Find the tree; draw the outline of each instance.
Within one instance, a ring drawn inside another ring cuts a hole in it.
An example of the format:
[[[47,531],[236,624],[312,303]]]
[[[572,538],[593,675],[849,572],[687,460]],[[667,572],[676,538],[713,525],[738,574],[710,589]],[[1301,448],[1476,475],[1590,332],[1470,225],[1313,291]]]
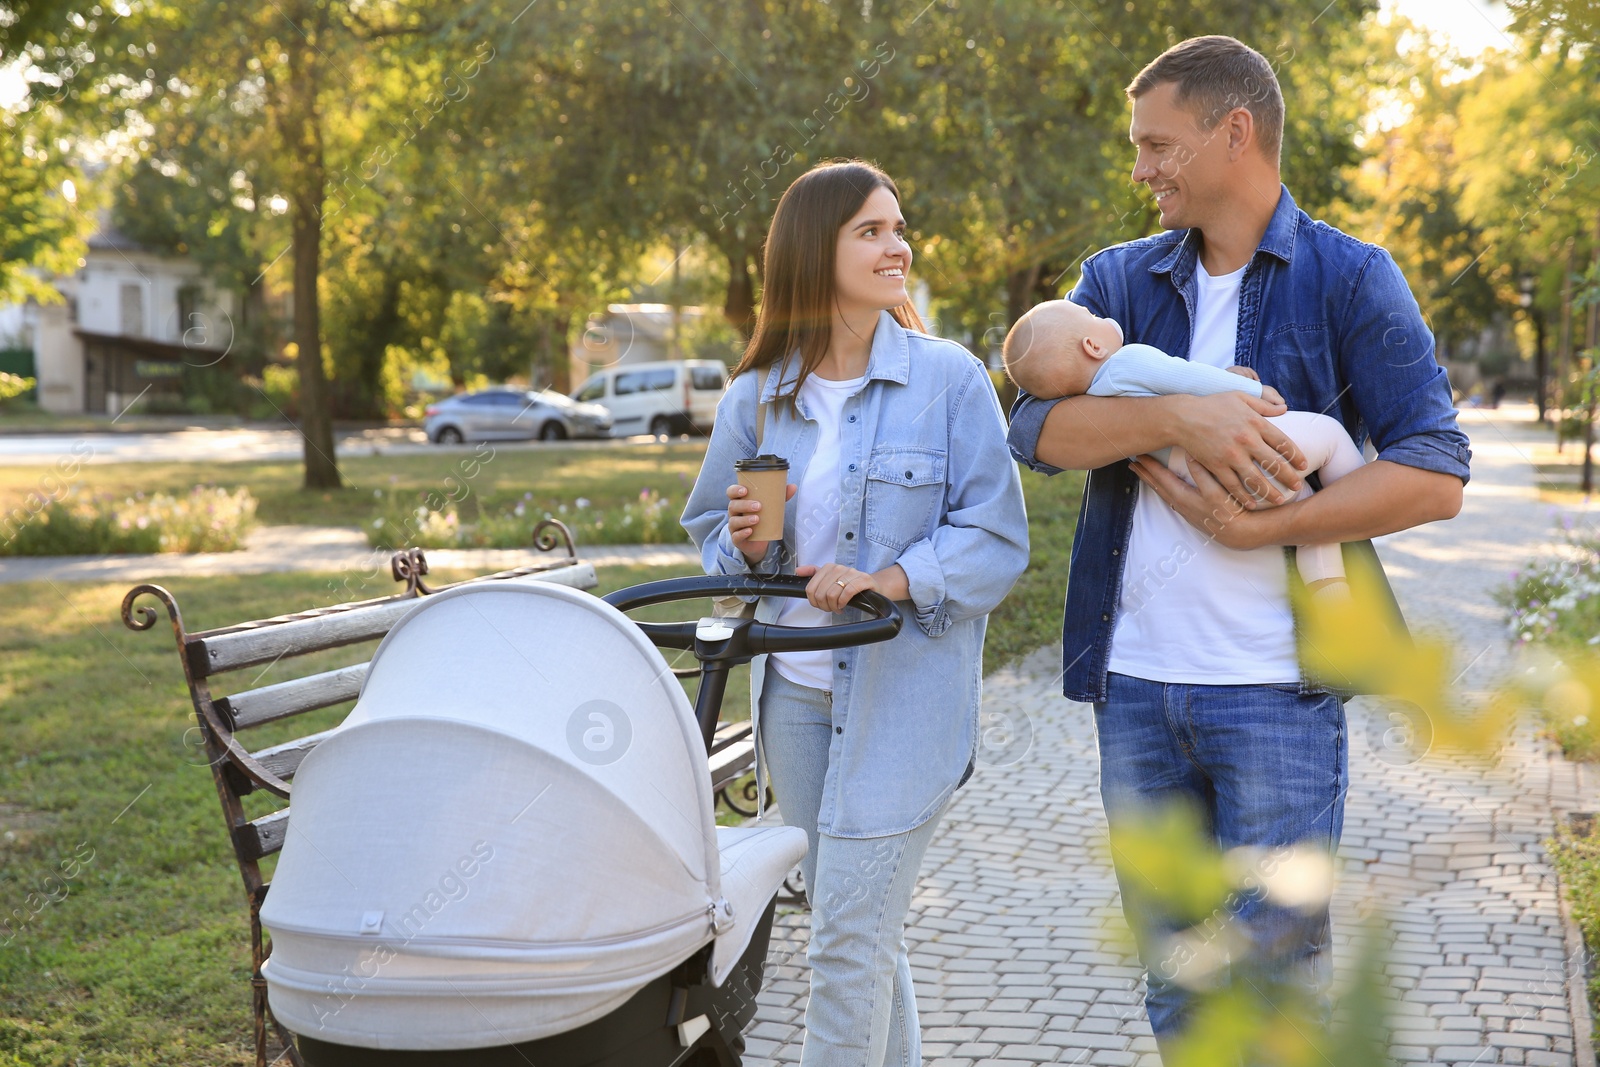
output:
[[[64,24],[68,5],[54,0],[0,4],[0,56],[10,57],[28,86],[28,94],[16,110],[0,113],[0,301],[15,302],[30,296],[49,303],[61,297],[39,274],[71,274],[84,250],[83,240],[93,217],[79,209],[78,201],[89,196],[82,173],[69,156],[74,134],[57,104],[81,62],[81,56],[64,45],[58,29]]]
[[[925,267],[955,319],[973,336],[1011,323],[1034,302],[1064,293],[1081,258],[1100,247],[1154,231],[1153,205],[1130,182],[1125,87],[1141,67],[1174,42],[1200,33],[1230,33],[1255,46],[1274,64],[1290,103],[1285,149],[1285,177],[1312,208],[1339,195],[1338,170],[1354,156],[1354,108],[1334,95],[1357,73],[1343,53],[1369,3],[1331,10],[1308,22],[1301,4],[1211,4],[1203,11],[1178,1],[1107,8],[1068,4],[993,3],[935,4],[904,28],[906,58],[889,74],[890,115],[885,118],[895,163],[916,191]]]
[[[1507,310],[1492,280],[1493,261],[1485,257],[1493,243],[1463,209],[1463,188],[1469,172],[1458,147],[1462,103],[1474,89],[1450,55],[1434,51],[1407,21],[1397,18],[1388,25],[1373,28],[1374,63],[1388,67],[1394,90],[1376,97],[1404,115],[1403,122],[1375,132],[1355,184],[1359,203],[1351,212],[1353,229],[1364,238],[1384,246],[1398,262],[1435,336],[1443,359],[1464,340],[1479,333]]]
[[[1524,283],[1534,282],[1527,299],[1538,355],[1546,355],[1547,321],[1555,322],[1555,335],[1561,339],[1558,379],[1565,394],[1565,371],[1571,364],[1570,286],[1566,279],[1591,241],[1600,201],[1600,171],[1593,166],[1600,151],[1590,118],[1600,110],[1600,89],[1577,59],[1546,50],[1523,58],[1498,55],[1469,84],[1461,104],[1458,142],[1462,173],[1460,209],[1484,235],[1486,268],[1503,307],[1521,299]]]
[[[320,287],[324,262],[324,222],[330,208],[330,176],[343,163],[360,158],[360,141],[387,98],[381,67],[372,61],[372,50],[422,38],[447,49],[455,34],[438,37],[426,17],[433,9],[392,0],[379,6],[333,0],[292,0],[260,6],[204,0],[192,4],[142,3],[126,18],[85,17],[84,39],[96,47],[93,86],[82,94],[83,103],[117,122],[130,110],[156,129],[155,137],[144,141],[140,150],[157,158],[204,141],[232,164],[254,190],[253,203],[275,196],[284,206],[283,218],[272,231],[281,243],[273,258],[259,263],[263,271],[287,254],[293,291],[292,335],[300,385],[299,399],[306,488],[336,488],[340,483],[332,439],[330,394],[325,369]],[[235,200],[234,175],[220,188],[217,172],[176,157],[165,161],[193,180],[209,180],[208,194],[220,203]]]

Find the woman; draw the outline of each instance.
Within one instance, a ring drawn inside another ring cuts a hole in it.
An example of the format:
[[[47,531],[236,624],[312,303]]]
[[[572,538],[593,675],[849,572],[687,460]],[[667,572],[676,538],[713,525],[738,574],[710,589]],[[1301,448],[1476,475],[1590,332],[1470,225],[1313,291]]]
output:
[[[958,344],[926,335],[905,287],[912,257],[894,183],[875,166],[854,160],[821,165],[794,181],[777,206],[765,249],[765,281],[755,331],[719,409],[708,453],[683,517],[710,574],[791,573],[808,577],[807,598],[765,598],[757,606],[757,619],[798,626],[827,625],[857,593],[873,589],[900,603],[909,622],[893,641],[831,652],[774,654],[752,663],[753,715],[757,722],[758,778],[768,772],[786,824],[805,828],[811,845],[802,867],[812,911],[811,984],[802,1067],[874,1067],[922,1063],[915,999],[902,933],[920,863],[942,812],[974,766],[986,616],[1006,595],[1027,564],[1027,526],[1019,479],[1006,445],[1002,412],[985,367]],[[751,540],[760,507],[736,482],[734,461],[757,454],[757,405],[766,407],[760,451],[789,459],[791,480],[782,541]]]

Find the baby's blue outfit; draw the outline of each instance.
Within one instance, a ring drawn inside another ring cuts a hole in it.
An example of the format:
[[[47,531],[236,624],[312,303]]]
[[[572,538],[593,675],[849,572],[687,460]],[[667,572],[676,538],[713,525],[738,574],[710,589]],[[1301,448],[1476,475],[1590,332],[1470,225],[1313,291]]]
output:
[[[1096,396],[1159,396],[1183,394],[1205,396],[1241,390],[1259,399],[1263,389],[1259,381],[1212,366],[1172,356],[1150,345],[1134,343],[1125,345],[1106,359],[1093,378],[1085,393]],[[1170,448],[1163,448],[1153,453],[1164,467],[1169,465]]]

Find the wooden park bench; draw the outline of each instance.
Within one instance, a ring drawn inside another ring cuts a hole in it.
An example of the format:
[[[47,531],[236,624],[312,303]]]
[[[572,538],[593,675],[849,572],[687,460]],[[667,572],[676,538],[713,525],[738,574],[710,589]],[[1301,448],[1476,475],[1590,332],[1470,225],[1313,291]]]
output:
[[[198,735],[211,770],[246,893],[250,921],[252,1006],[257,1067],[267,1065],[269,1021],[290,1063],[301,1064],[290,1038],[270,1012],[262,966],[272,950],[258,917],[270,883],[262,875],[261,862],[281,850],[292,811],[287,804],[251,818],[246,809],[291,800],[293,776],[305,757],[331,730],[316,731],[253,750],[240,738],[243,732],[351,701],[358,697],[368,662],[315,671],[259,687],[245,674],[246,687],[218,696],[212,690],[237,686],[230,673],[269,667],[280,677],[286,664],[292,673],[298,657],[382,638],[420,597],[442,591],[423,582],[429,567],[421,549],[407,549],[390,557],[391,574],[405,589],[390,596],[313,609],[196,632],[186,632],[175,597],[160,585],[142,584],[129,590],[122,603],[122,621],[133,630],[149,630],[158,619],[156,608],[134,603],[146,594],[162,602],[174,628],[179,656],[198,722]],[[552,555],[527,566],[474,577],[455,586],[510,579],[535,579],[587,590],[598,584],[593,566],[579,559],[566,526],[552,520],[535,529],[535,546]],[[718,728],[709,761],[713,790],[732,811],[753,815],[753,784],[738,790],[745,804],[735,804],[731,787],[754,767],[754,748],[749,721],[725,723]],[[680,677],[698,675],[697,669],[675,670]],[[565,554],[553,553],[563,543]]]

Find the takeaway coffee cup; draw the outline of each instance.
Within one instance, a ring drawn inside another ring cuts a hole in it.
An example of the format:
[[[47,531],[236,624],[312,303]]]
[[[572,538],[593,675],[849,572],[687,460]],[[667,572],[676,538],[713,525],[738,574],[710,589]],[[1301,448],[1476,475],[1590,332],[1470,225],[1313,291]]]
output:
[[[751,540],[762,541],[780,540],[783,536],[787,480],[789,465],[788,460],[768,453],[751,458],[736,460],[735,465],[738,482],[748,490],[747,499],[753,499],[761,502],[760,520],[750,534]]]

